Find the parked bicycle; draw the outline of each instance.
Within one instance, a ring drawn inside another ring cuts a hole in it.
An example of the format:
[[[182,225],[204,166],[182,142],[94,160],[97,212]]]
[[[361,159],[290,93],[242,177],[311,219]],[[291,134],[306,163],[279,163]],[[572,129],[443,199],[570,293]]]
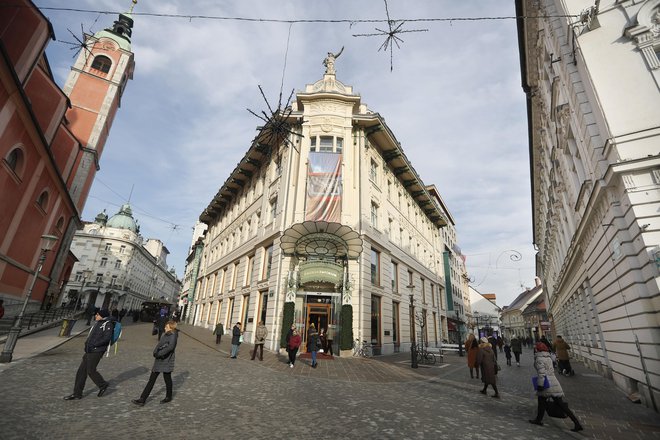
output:
[[[356,339],[353,344],[353,356],[362,357],[372,357],[372,348],[370,344],[365,340],[361,341],[358,339]]]
[[[432,353],[428,351],[427,347],[422,344],[416,346],[417,359],[418,363],[423,363],[431,365],[436,363],[436,356]]]

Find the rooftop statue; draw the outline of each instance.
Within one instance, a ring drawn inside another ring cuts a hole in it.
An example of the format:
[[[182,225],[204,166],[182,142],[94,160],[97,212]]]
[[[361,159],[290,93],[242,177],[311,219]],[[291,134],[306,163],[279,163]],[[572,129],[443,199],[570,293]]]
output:
[[[340,56],[344,49],[343,45],[341,49],[337,54],[333,54],[332,52],[328,52],[327,57],[324,59],[323,64],[326,68],[325,74],[330,74],[334,75],[336,73],[335,68],[335,60]]]

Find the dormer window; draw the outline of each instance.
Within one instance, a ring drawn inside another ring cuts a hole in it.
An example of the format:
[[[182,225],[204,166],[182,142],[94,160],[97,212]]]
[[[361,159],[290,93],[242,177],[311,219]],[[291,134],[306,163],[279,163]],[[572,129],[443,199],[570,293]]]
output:
[[[95,57],[90,68],[99,72],[96,73],[101,73],[105,75],[109,73],[112,62],[108,57],[101,55]]]

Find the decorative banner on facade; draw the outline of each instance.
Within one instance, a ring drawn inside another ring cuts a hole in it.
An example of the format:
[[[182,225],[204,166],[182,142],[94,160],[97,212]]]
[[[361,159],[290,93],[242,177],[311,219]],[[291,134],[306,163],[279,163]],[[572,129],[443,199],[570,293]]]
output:
[[[310,221],[323,221],[340,223],[341,211],[342,180],[341,171],[342,154],[323,152],[310,152],[308,170],[306,215],[305,220]]]

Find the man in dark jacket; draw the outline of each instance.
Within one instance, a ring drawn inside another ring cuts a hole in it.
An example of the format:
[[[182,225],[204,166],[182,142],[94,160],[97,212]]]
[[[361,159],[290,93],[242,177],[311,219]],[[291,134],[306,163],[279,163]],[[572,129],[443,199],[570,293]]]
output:
[[[74,400],[81,399],[87,377],[88,375],[99,388],[98,397],[103,396],[109,385],[97,370],[97,366],[110,343],[113,332],[113,325],[109,318],[109,314],[108,310],[104,309],[97,312],[95,316],[95,323],[89,333],[84,345],[84,354],[76,375],[74,389],[71,395],[64,397],[64,400]]]

